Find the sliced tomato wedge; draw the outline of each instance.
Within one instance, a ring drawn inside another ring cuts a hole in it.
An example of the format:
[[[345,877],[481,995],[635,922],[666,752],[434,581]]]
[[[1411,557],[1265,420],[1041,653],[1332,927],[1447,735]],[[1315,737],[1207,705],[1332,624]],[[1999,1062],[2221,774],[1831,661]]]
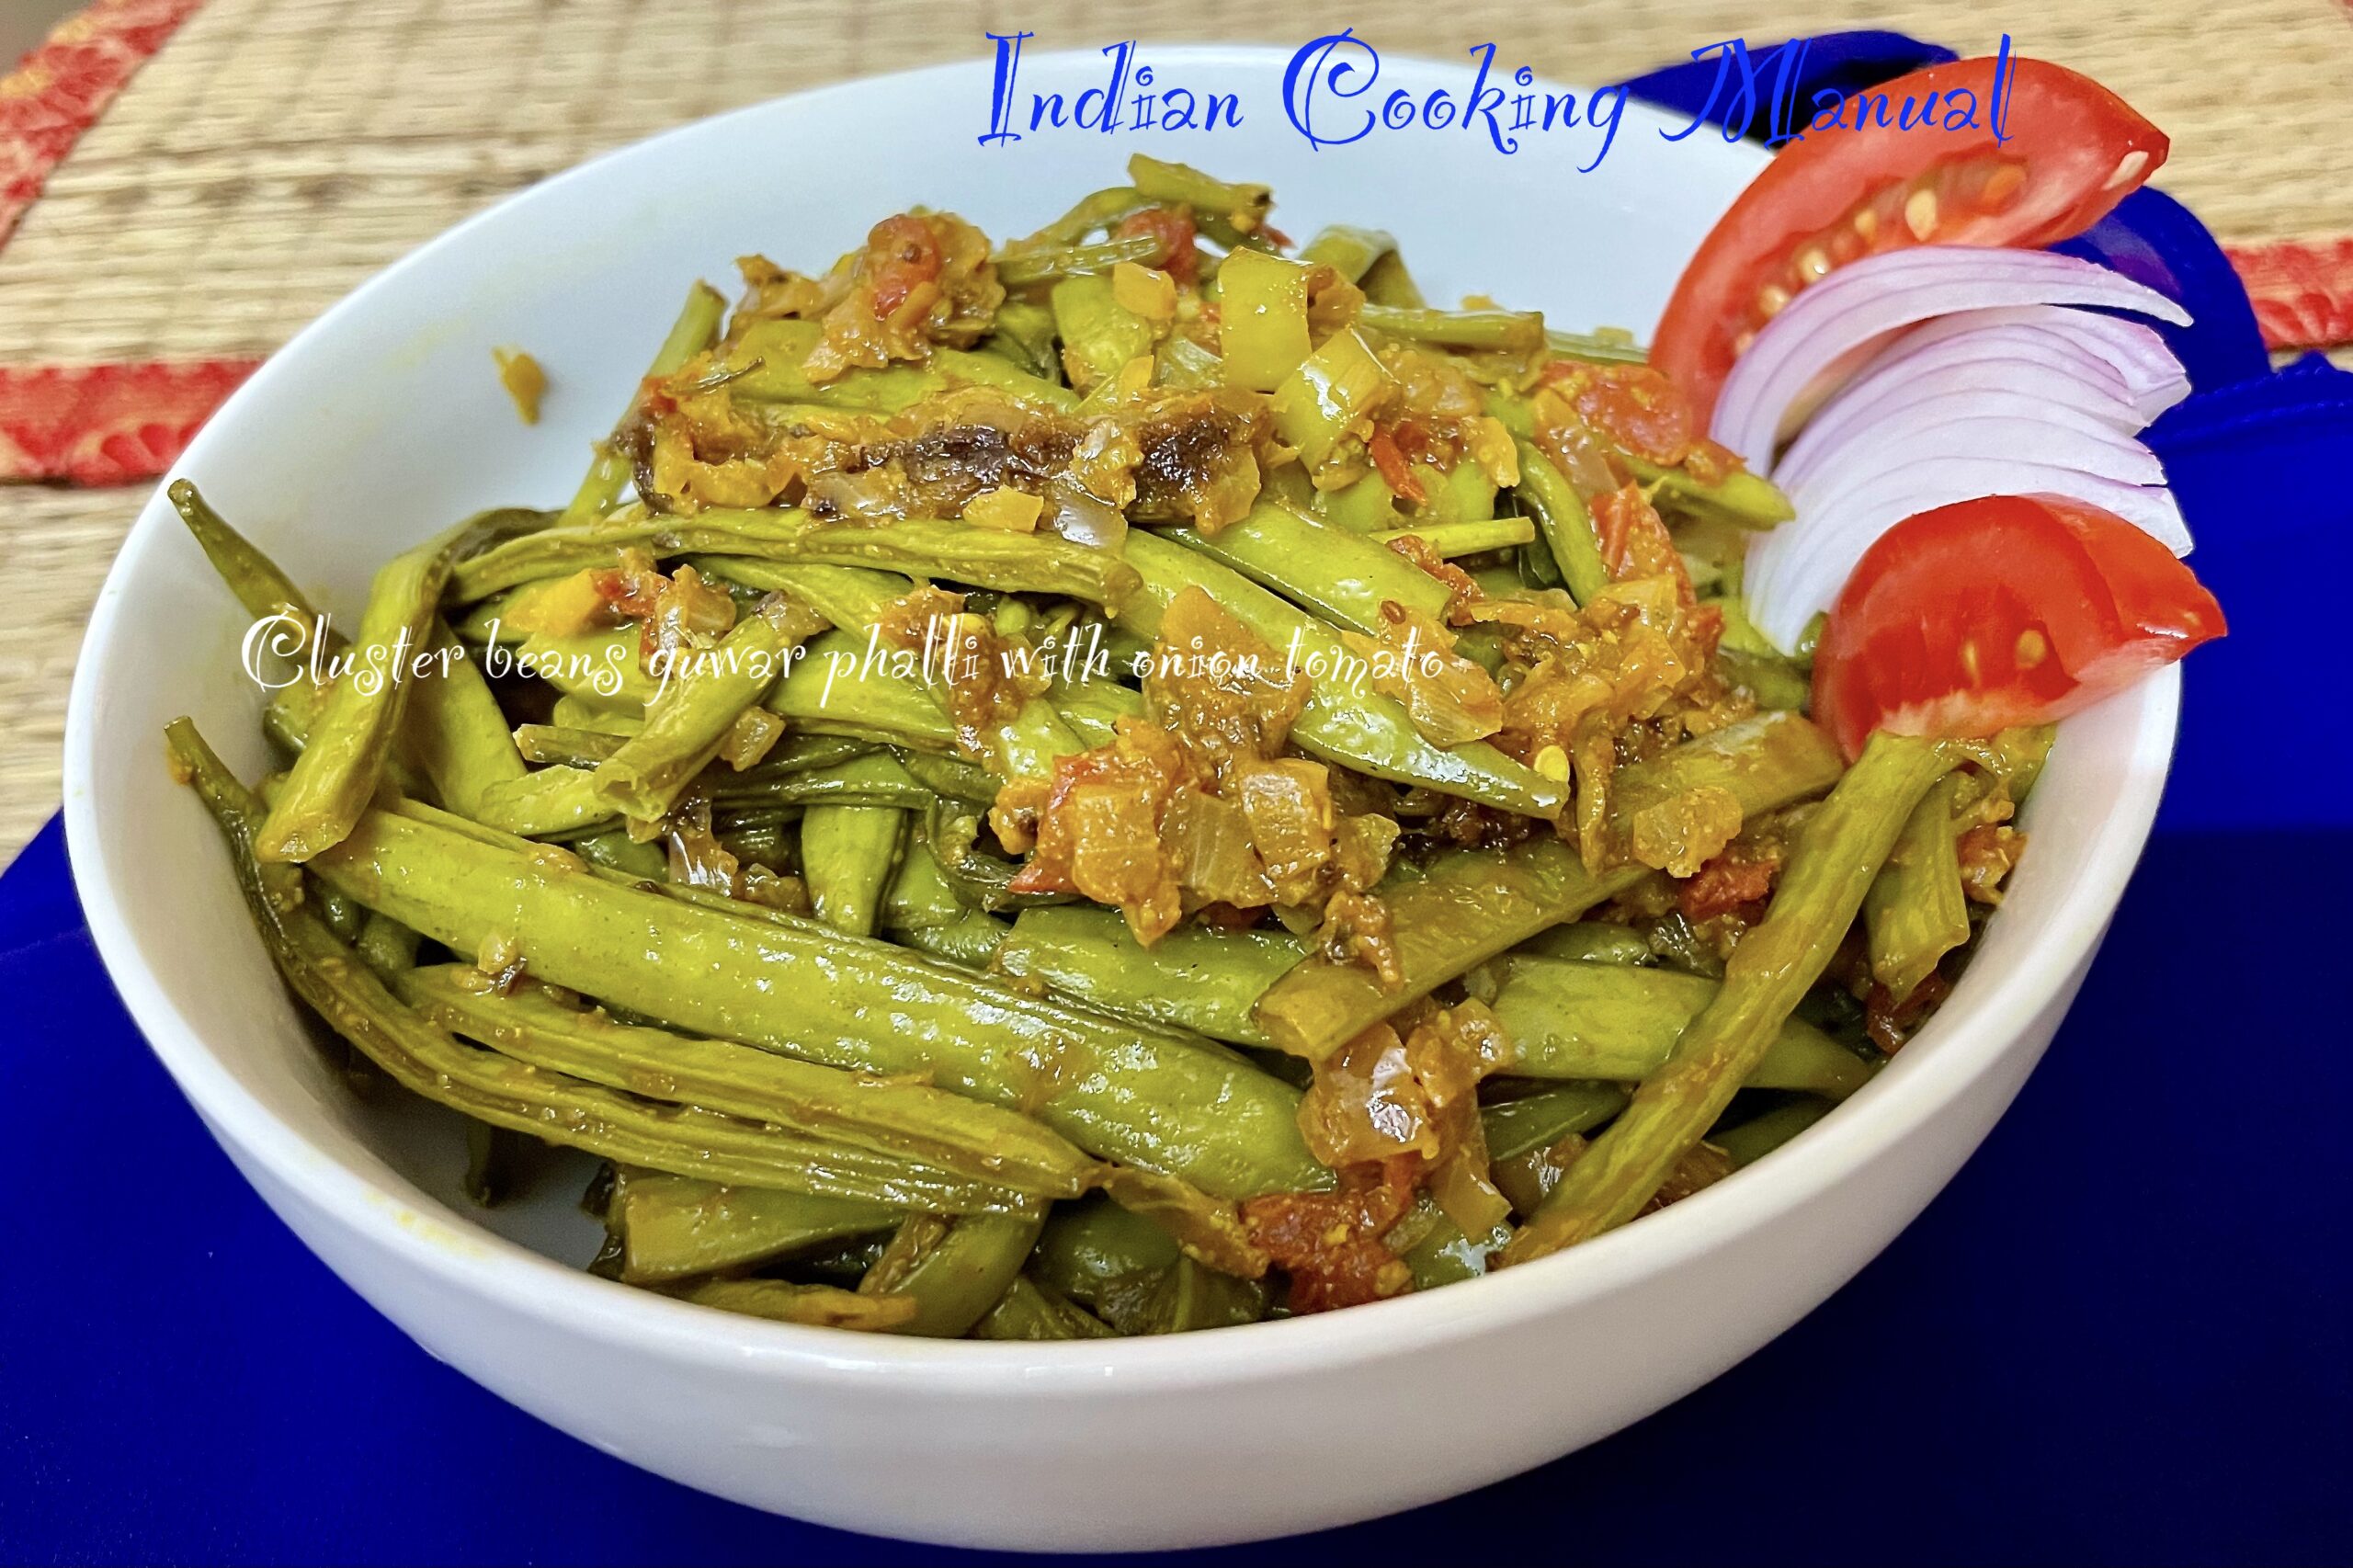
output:
[[[2115,95],[2078,73],[2040,61],[1986,57],[1945,63],[1903,76],[1846,102],[1841,119],[1785,146],[1721,219],[1683,274],[1655,335],[1650,361],[1682,386],[1704,431],[1722,381],[1750,337],[1800,290],[1836,267],[1869,254],[1926,244],[2042,247],[2086,230],[2165,161],[2169,140]],[[2004,141],[1997,141],[1991,122],[1997,64],[2004,68]],[[1869,128],[1856,129],[1858,101],[1887,98],[1887,126],[1871,108]],[[1900,124],[1907,99],[1914,104],[1912,128]],[[1959,124],[1972,106],[1974,127]]]
[[[1908,735],[1983,736],[2013,725],[2051,722],[2104,697],[2225,631],[2221,606],[2184,563],[2133,524],[2096,507],[2052,496],[1995,496],[1962,502],[1917,515],[1889,530],[1863,555],[1833,608],[1817,651],[1813,687],[1813,716],[1852,758],[1877,728]]]

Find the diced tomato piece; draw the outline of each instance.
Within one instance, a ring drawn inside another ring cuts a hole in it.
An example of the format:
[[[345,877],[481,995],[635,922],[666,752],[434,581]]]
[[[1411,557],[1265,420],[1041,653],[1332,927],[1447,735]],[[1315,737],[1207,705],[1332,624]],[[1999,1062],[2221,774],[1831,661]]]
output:
[[[1188,209],[1156,207],[1135,212],[1121,222],[1114,233],[1122,237],[1149,233],[1161,246],[1149,264],[1167,273],[1181,286],[1189,286],[1197,280],[1199,269],[1196,226]]]
[[[1696,597],[1686,567],[1672,535],[1638,484],[1631,483],[1615,491],[1603,493],[1591,502],[1591,510],[1604,563],[1613,580],[1665,575],[1676,578],[1679,597],[1688,609],[1697,605]],[[1720,631],[1722,612],[1716,612]]]
[[[1687,397],[1671,380],[1648,365],[1600,365],[1558,358],[1546,365],[1540,378],[1568,399],[1584,423],[1605,435],[1627,453],[1662,466],[1678,466],[1693,452],[1697,432]]]
[[[879,321],[892,317],[919,287],[937,280],[943,267],[938,243],[931,229],[922,219],[905,213],[884,219],[870,232],[868,245],[872,263],[873,312]]]
[[[1697,874],[1677,886],[1678,907],[1687,919],[1698,924],[1753,904],[1762,904],[1770,895],[1780,864],[1777,855],[1750,859],[1729,851],[1704,864]]]
[[[1417,506],[1427,501],[1426,492],[1418,478],[1415,475],[1391,431],[1378,426],[1368,443],[1368,451],[1383,481],[1393,494]]]

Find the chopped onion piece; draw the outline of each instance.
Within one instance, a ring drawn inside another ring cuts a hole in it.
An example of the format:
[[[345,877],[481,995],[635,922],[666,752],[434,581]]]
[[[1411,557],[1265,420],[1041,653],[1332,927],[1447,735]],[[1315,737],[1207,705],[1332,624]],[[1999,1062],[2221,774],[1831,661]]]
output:
[[[1121,509],[1104,502],[1073,481],[1058,476],[1045,485],[1042,528],[1073,542],[1114,551],[1123,547],[1129,527]]]

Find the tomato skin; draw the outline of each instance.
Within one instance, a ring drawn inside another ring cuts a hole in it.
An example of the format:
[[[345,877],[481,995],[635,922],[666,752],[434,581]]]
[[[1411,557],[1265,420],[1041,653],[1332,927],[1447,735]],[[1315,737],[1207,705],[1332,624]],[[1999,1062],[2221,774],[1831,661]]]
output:
[[[2226,631],[2221,606],[2183,563],[2140,528],[2105,511],[2056,496],[1994,496],[1959,503],[1917,515],[1887,532],[1863,555],[1834,607],[1815,658],[1813,713],[1851,760],[1874,729],[1912,735],[1983,736],[2009,726],[2053,721],[2119,689]]]
[[[1768,298],[1783,301],[1827,272],[1861,256],[1923,244],[2040,247],[2084,232],[2164,163],[2170,145],[2165,136],[2114,95],[2087,77],[2046,62],[2012,59],[2005,85],[2006,141],[1997,142],[1990,123],[1997,60],[1986,57],[1932,66],[1884,84],[1892,122],[1908,97],[1925,105],[1934,94],[1934,126],[1835,127],[1813,131],[1783,148],[1720,220],[1682,275],[1658,328],[1649,360],[1684,389],[1702,431],[1745,339],[1771,317]],[[1978,125],[1949,131],[1942,127],[1954,92],[1972,95]]]

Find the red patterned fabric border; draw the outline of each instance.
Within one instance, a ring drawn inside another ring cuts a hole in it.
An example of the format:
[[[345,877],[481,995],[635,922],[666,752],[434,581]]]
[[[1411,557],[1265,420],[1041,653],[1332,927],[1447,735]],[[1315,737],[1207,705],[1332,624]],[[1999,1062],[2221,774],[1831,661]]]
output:
[[[201,424],[260,362],[249,358],[0,369],[0,479],[63,481],[86,485],[122,484],[160,475],[175,461]]]
[[[195,431],[258,361],[227,360],[67,367],[0,368],[0,479],[65,481],[86,484],[117,484],[156,476],[175,460]],[[6,241],[58,165],[137,71],[197,8],[201,0],[98,0],[65,20],[0,81],[0,244]]]
[[[2325,348],[2353,343],[2353,236],[2330,240],[2275,243],[2246,246],[2225,246],[2226,253],[2246,287],[2268,345],[2275,349]]]
[[[0,83],[0,242],[4,242],[68,151],[136,72],[197,7],[201,0],[100,0],[63,22]]]

